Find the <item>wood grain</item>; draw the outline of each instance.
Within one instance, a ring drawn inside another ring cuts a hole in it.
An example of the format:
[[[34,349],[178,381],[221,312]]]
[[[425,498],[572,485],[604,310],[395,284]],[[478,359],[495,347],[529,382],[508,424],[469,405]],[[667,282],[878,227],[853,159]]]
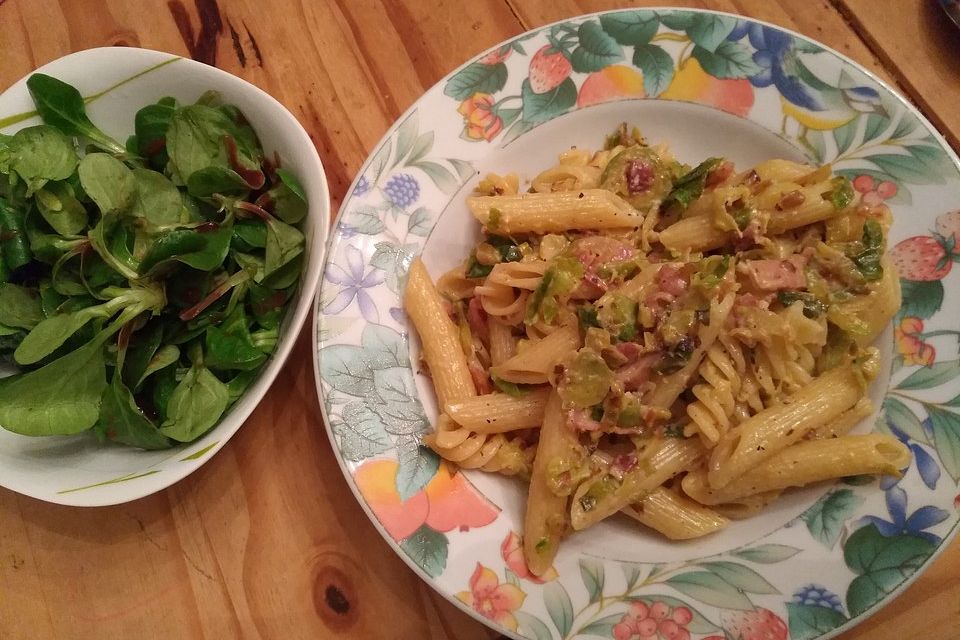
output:
[[[836,4],[842,15],[856,28],[870,48],[897,79],[905,94],[919,106],[924,113],[945,136],[955,149],[960,148],[960,67],[957,63],[956,53],[960,48],[960,32],[936,2],[917,0],[837,0]]]
[[[409,570],[380,537],[347,488],[323,430],[314,387],[308,326],[270,393],[233,440],[204,467],[164,493],[122,506],[85,510],[49,505],[0,489],[0,638],[297,638],[487,640],[498,636],[437,595]],[[0,0],[0,90],[51,59],[83,48],[119,44],[148,47],[200,59],[249,80],[274,95],[305,124],[326,166],[335,212],[359,166],[390,124],[432,84],[472,55],[526,29],[580,13],[621,6],[653,5],[592,0],[474,0],[470,2],[399,0],[350,0],[254,2],[250,0],[68,0]],[[960,128],[957,74],[948,68],[958,41],[913,0],[919,12],[893,22],[869,7],[882,5],[891,11],[895,1],[847,0],[837,7],[825,1],[690,0],[675,4],[743,13],[800,31],[842,51],[901,88],[956,141]],[[960,637],[960,542],[955,542],[910,589],[866,623],[842,636],[845,640],[892,640],[917,632],[932,640]]]

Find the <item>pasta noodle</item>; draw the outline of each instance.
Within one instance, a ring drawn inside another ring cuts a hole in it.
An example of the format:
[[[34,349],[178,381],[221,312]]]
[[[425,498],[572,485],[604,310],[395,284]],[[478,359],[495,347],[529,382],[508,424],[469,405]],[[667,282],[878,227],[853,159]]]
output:
[[[692,168],[677,163],[665,147],[650,147],[638,132],[621,125],[601,151],[573,148],[523,186],[514,174],[485,176],[466,203],[481,228],[481,238],[464,261],[432,284],[419,259],[411,267],[403,301],[423,344],[423,359],[437,394],[440,414],[426,444],[458,466],[529,479],[523,552],[534,575],[548,571],[564,536],[620,513],[676,541],[718,532],[733,518],[750,517],[793,487],[860,473],[898,475],[911,451],[887,435],[846,435],[873,410],[865,391],[878,370],[877,350],[870,346],[899,308],[899,280],[892,264],[883,258],[891,217],[887,207],[862,202],[846,178],[833,175],[832,169],[773,159],[741,171],[718,157]]]

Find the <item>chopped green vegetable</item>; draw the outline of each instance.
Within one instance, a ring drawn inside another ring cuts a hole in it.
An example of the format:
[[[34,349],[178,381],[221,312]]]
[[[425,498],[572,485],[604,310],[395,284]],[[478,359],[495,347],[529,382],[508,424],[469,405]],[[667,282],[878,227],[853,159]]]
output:
[[[605,296],[597,302],[597,318],[601,326],[622,341],[630,341],[637,335],[637,320],[638,302],[616,292]]]
[[[589,349],[581,349],[574,357],[568,366],[558,388],[558,392],[563,400],[578,407],[586,409],[603,401],[608,392],[613,381],[613,373],[599,354]]]
[[[691,277],[691,284],[696,287],[711,289],[717,286],[722,282],[730,267],[731,255],[714,255],[703,259],[700,262],[698,271]]]
[[[597,328],[601,327],[598,317],[598,310],[591,304],[584,304],[577,307],[577,314],[581,330],[585,330],[592,327]]]
[[[674,182],[673,187],[664,201],[662,207],[665,210],[675,204],[684,210],[692,202],[701,196],[705,187],[707,175],[721,164],[723,158],[709,158]]]
[[[875,281],[883,278],[883,269],[881,265],[882,256],[883,234],[880,224],[875,219],[868,219],[864,224],[862,240],[863,250],[850,258],[866,281]]]
[[[486,226],[491,230],[497,230],[499,227],[502,215],[502,212],[497,208],[491,208],[489,211],[488,221]]]
[[[838,212],[847,207],[854,199],[855,193],[850,180],[844,176],[837,176],[831,180],[832,188],[828,196],[828,198]]]
[[[562,255],[554,259],[531,297],[526,311],[525,322],[529,324],[535,323],[541,317],[545,322],[550,323],[555,319],[559,311],[560,303],[559,299],[568,295],[579,285],[584,273],[584,267],[577,259]]]
[[[777,298],[780,303],[785,306],[790,306],[799,300],[803,305],[803,314],[807,317],[813,319],[818,318],[827,311],[827,305],[820,301],[811,293],[807,292],[782,290],[778,292]]]
[[[697,346],[694,338],[686,337],[666,350],[661,359],[654,368],[657,372],[664,375],[676,372],[684,367],[689,361]]]
[[[489,275],[493,268],[493,265],[485,265],[478,262],[473,255],[468,261],[466,272],[466,277],[472,279],[484,278]]]
[[[489,235],[486,241],[497,249],[502,262],[513,262],[520,261],[523,255],[517,243],[510,239],[501,236]]]
[[[504,380],[495,375],[491,375],[491,379],[495,387],[502,392],[515,398],[523,397],[529,393],[529,389],[528,385],[522,385]]]

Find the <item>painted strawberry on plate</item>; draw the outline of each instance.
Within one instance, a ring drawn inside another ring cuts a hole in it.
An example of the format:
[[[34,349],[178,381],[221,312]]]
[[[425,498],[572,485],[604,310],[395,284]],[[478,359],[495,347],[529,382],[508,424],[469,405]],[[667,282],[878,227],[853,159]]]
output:
[[[784,621],[771,610],[764,608],[757,609],[740,611],[734,610],[725,611],[721,615],[722,626],[727,633],[728,637],[738,640],[788,640],[788,630]]]
[[[564,53],[549,43],[538,50],[531,59],[529,66],[529,76],[530,88],[534,93],[541,94],[554,90],[569,76],[573,68]]]
[[[954,247],[953,235],[948,239],[938,235],[931,236],[914,236],[898,243],[891,251],[891,259],[901,278],[914,281],[929,281],[940,280],[948,274],[952,267],[952,255]]]

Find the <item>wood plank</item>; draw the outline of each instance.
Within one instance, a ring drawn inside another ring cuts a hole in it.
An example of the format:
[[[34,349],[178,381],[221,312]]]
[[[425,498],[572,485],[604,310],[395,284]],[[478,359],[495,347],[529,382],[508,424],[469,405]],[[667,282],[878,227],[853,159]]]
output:
[[[925,0],[837,0],[836,5],[895,77],[907,96],[917,104],[955,149],[960,149],[960,70],[955,53],[960,49],[960,32],[941,9],[938,3]]]

